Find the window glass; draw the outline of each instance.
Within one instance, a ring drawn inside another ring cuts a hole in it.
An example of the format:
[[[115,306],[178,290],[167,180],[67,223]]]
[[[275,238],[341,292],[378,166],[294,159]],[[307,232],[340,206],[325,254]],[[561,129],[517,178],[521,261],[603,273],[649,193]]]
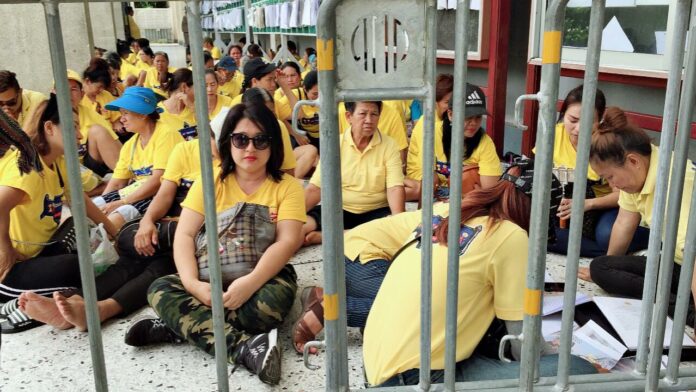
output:
[[[437,15],[437,49],[444,50],[454,50],[455,43],[456,9],[439,9]],[[478,52],[478,43],[479,19],[480,11],[472,9],[469,14],[469,24],[467,29],[468,35],[468,52]]]

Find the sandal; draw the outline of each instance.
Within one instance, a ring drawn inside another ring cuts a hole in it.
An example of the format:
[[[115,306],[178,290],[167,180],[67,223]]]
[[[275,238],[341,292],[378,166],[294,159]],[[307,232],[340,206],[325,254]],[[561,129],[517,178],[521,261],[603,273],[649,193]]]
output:
[[[319,287],[315,286],[308,286],[303,289],[300,299],[302,306],[302,312],[292,328],[292,333],[293,347],[298,354],[303,354],[304,344],[315,339],[318,333],[313,333],[310,328],[304,320],[305,316],[306,315],[311,312],[320,323],[323,330],[324,322],[324,317],[323,298],[317,295]],[[302,345],[302,349],[298,347]]]
[[[15,298],[11,300],[0,306],[0,316],[5,316],[5,317],[12,313],[16,310],[18,309],[18,298]]]
[[[4,320],[0,324],[0,333],[5,334],[10,334],[22,332],[39,326],[43,325],[43,323],[36,320],[30,318],[24,313],[20,309],[16,309],[15,311],[7,315],[3,316]]]

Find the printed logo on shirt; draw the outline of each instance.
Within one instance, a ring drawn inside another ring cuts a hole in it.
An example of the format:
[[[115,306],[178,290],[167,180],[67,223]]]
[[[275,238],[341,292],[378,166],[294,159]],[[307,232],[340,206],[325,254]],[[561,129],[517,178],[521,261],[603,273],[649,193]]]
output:
[[[194,139],[198,137],[197,126],[190,126],[188,123],[184,122],[183,127],[184,128],[179,129],[179,132],[186,142]]]
[[[39,218],[39,219],[43,219],[45,217],[49,217],[53,219],[56,224],[60,223],[62,212],[62,200],[63,194],[58,195],[52,198],[47,194],[45,194],[43,205],[43,210]]]
[[[481,97],[475,89],[467,98],[465,104],[466,105],[483,105],[483,101]]]
[[[305,118],[300,119],[300,126],[302,129],[313,128],[317,127],[319,124],[319,117],[316,113],[313,117]]]
[[[436,171],[437,173],[445,176],[445,177],[449,177],[450,175],[450,166],[448,162],[438,161],[436,159]]]
[[[132,172],[134,176],[148,176],[152,175],[152,171],[153,165],[152,165],[140,168],[135,168],[131,169]]]
[[[473,227],[463,225],[460,230],[459,241],[459,256],[462,256],[476,237],[483,231],[483,227],[480,225]],[[431,240],[433,243],[437,243],[437,239],[434,233],[438,226],[440,225],[444,218],[435,214],[432,221],[433,236]],[[422,232],[422,225],[419,225],[414,232],[416,236],[420,236]],[[416,246],[417,250],[421,248],[421,240],[418,240]]]
[[[87,151],[87,144],[85,143],[80,143],[78,146],[78,155],[79,157],[83,157],[86,155]]]

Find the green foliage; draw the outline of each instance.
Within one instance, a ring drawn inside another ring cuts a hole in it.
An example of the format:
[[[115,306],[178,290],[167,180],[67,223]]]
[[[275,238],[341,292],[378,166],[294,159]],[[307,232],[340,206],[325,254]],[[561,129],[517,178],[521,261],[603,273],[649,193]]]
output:
[[[563,41],[563,46],[582,47],[586,47],[588,39],[590,16],[590,7],[585,8],[569,8],[566,10],[565,23],[565,29]]]

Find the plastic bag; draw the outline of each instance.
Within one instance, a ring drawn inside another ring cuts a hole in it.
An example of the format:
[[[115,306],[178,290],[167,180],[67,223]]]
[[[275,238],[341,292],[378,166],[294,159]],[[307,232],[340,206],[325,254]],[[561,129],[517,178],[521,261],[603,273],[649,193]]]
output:
[[[99,275],[118,260],[119,256],[113,243],[108,239],[108,235],[102,223],[90,229],[90,249],[92,260],[95,270],[95,275]]]

